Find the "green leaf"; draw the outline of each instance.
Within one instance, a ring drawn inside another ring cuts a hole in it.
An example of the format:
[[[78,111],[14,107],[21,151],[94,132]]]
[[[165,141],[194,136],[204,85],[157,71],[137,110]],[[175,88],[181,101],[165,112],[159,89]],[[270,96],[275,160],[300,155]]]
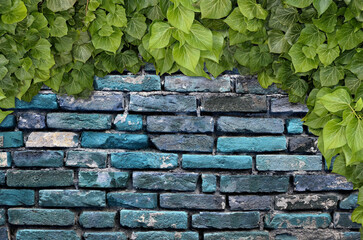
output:
[[[331,48],[329,48],[327,44],[323,44],[319,46],[316,51],[319,57],[319,60],[326,66],[330,65],[335,59],[339,56],[340,50],[338,46]]]
[[[0,110],[0,122],[1,122],[10,114],[14,112],[12,111],[4,111]]]
[[[314,59],[316,55],[316,49],[314,47],[308,46],[304,46],[302,49],[302,50],[304,54],[307,58]]]
[[[261,4],[257,4],[256,1],[257,0],[238,0],[238,6],[242,14],[248,18],[249,19],[257,18],[260,19],[266,19],[268,15],[268,12],[264,9],[262,8]]]
[[[326,11],[320,18],[316,19],[312,19],[313,22],[316,27],[325,32],[330,33],[334,32],[337,22],[337,7],[335,3],[332,3],[328,9]]]
[[[202,17],[203,18],[215,19],[219,19],[227,16],[231,10],[232,9],[232,5],[231,0],[201,0],[200,2],[200,6]]]
[[[329,149],[333,149],[338,148],[343,146],[347,143],[346,136],[346,127],[341,125],[339,119],[332,119],[324,126],[323,130],[324,150],[325,152]]]
[[[36,59],[39,59],[44,58],[50,55],[51,53],[51,44],[45,39],[41,38],[31,50],[31,56]]]
[[[167,72],[173,67],[174,63],[174,61],[171,49],[169,48],[166,52],[165,57],[164,59],[158,60],[156,62],[157,69],[160,73],[161,75]]]
[[[121,44],[121,38],[123,34],[122,34],[121,30],[117,29],[109,36],[100,36],[97,34],[92,36],[92,42],[95,49],[99,49],[115,53],[120,46]]]
[[[336,33],[336,38],[338,39],[338,43],[342,50],[342,51],[352,49],[358,46],[363,40],[363,31],[359,30],[356,30],[354,26],[353,25],[349,23],[345,23],[339,28],[338,29]]]
[[[163,48],[168,46],[172,32],[172,28],[171,27],[168,23],[161,22],[157,22],[153,24],[151,28],[151,33],[149,45],[150,48]]]
[[[309,46],[317,47],[323,43],[325,43],[324,42],[326,38],[324,33],[320,32],[318,28],[312,24],[306,24],[304,29],[301,32],[298,42]]]
[[[359,207],[355,208],[351,216],[352,221],[360,224],[363,224],[363,206],[357,206]]]
[[[142,38],[145,34],[147,27],[146,22],[145,24],[146,18],[141,14],[136,14],[128,21],[127,26],[125,30],[129,35],[137,39],[142,39]]]
[[[50,28],[50,34],[54,37],[62,37],[66,35],[67,35],[68,29],[66,21],[67,20],[62,17],[57,17],[54,21]]]
[[[218,32],[213,32],[213,47],[212,51],[201,51],[201,57],[209,59],[214,61],[218,63],[220,59],[223,50],[224,42],[224,38],[222,34]]]
[[[116,27],[122,27],[127,26],[127,20],[125,10],[122,6],[118,5],[116,5],[115,12],[111,12],[107,14],[107,20],[108,24],[110,24]]]
[[[76,1],[77,0],[46,0],[47,6],[51,11],[55,12],[68,10],[68,9],[72,8]]]
[[[275,15],[279,23],[286,26],[290,26],[298,21],[298,12],[295,8],[289,7],[284,7],[280,5],[276,8],[276,10]]]
[[[176,43],[173,48],[173,52],[172,53],[175,60],[179,65],[183,67],[192,72],[195,72],[195,69],[199,61],[200,55],[200,50],[196,49],[192,47],[188,44],[183,44],[185,45],[180,46],[180,44]]]
[[[319,60],[317,56],[313,59],[307,58],[301,49],[305,46],[304,45],[300,43],[295,43],[291,48],[289,52],[289,54],[291,57],[295,70],[295,72],[306,72],[317,68],[319,63]]]
[[[361,84],[361,80],[360,80],[353,74],[349,72],[346,74],[345,81],[345,85],[353,94],[357,94],[356,93]]]
[[[72,52],[73,54],[74,59],[81,62],[86,63],[88,59],[90,59],[94,50],[93,46],[91,43],[87,43],[85,44],[79,45],[75,45]]]
[[[285,37],[285,35],[282,31],[276,30],[272,30],[268,32],[268,45],[272,53],[284,53],[288,51],[290,47],[290,45]]]
[[[288,4],[294,7],[301,8],[305,8],[309,6],[313,1],[314,0],[286,0],[284,1],[287,5]]]
[[[211,31],[200,24],[195,23],[191,26],[189,34],[185,35],[186,39],[186,42],[193,47],[198,49],[200,50],[204,50],[213,51],[213,35]]]
[[[175,8],[171,6],[169,8],[167,12],[167,17],[170,24],[186,33],[190,33],[189,32],[194,20],[194,12],[186,8],[181,5],[179,5],[179,6]]]
[[[351,60],[350,64],[349,64],[345,67],[357,76],[359,80],[363,80],[363,53],[361,50],[360,52],[355,54]]]
[[[1,16],[1,20],[6,24],[11,24],[19,22],[23,20],[27,15],[27,9],[23,2],[24,1],[15,1],[16,4],[7,12]]]
[[[347,90],[340,88],[331,93],[327,94],[321,98],[322,102],[321,102],[324,106],[325,108],[331,112],[336,112],[344,110],[350,109],[350,105],[352,101],[352,99],[350,95],[347,91]]]
[[[94,73],[94,69],[93,65],[87,64],[82,64],[78,67],[72,71],[71,76],[70,83],[68,83],[65,87],[67,94],[73,95],[82,92],[84,88],[88,88],[92,89]]]
[[[325,67],[321,67],[320,70],[320,81],[322,86],[333,86],[338,84],[340,79],[341,80],[344,79],[344,71],[343,67],[339,66],[329,66]]]
[[[238,8],[235,8],[232,12],[224,21],[225,22],[229,25],[230,28],[241,33],[246,33],[247,29],[247,25],[245,19],[246,19],[242,14]]]
[[[329,7],[330,5],[333,1],[331,0],[314,0],[313,3],[313,5],[318,12],[319,15],[323,14]]]
[[[258,74],[258,80],[260,84],[263,88],[267,88],[271,85],[273,84],[275,79],[272,76],[272,71],[262,71],[262,72]]]
[[[363,149],[363,121],[355,117],[351,119],[351,120],[348,124],[346,130],[346,136],[347,142],[349,146],[352,149],[352,153],[358,152],[358,151]]]
[[[362,98],[358,98],[360,99],[356,102],[354,109],[356,111],[361,111],[363,108],[363,102]]]

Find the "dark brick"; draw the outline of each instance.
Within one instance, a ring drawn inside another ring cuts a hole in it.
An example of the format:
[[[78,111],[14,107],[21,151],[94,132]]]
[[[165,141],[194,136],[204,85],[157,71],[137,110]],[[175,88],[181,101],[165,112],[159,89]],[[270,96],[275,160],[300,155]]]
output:
[[[192,96],[170,95],[154,95],[148,96],[134,95],[130,95],[130,103],[129,110],[137,112],[196,112],[196,97]]]
[[[147,116],[147,130],[150,132],[175,132],[198,133],[206,133],[214,131],[214,121],[212,117],[205,116],[201,117],[189,116]]]
[[[230,209],[233,210],[270,210],[272,206],[273,200],[274,199],[270,196],[229,196],[229,201]]]
[[[276,134],[284,132],[284,122],[282,119],[274,118],[245,118],[235,117],[223,116],[218,119],[217,123],[217,127],[218,131],[225,132],[248,133],[276,133]]]
[[[360,229],[362,225],[351,221],[351,213],[343,212],[335,212],[334,215],[334,228],[345,228],[356,229]]]
[[[173,135],[169,134],[167,135],[163,135],[156,137],[152,137],[151,140],[160,151],[173,151],[194,152],[212,152],[213,150],[214,141],[213,137],[209,136],[201,135]]]
[[[224,213],[202,212],[200,214],[196,214],[192,216],[192,227],[199,229],[250,229],[259,227],[260,216],[259,212],[242,212]]]
[[[273,215],[267,215],[265,218],[265,228],[270,229],[275,229],[306,228],[310,228],[314,229],[321,228],[326,228],[330,225],[331,221],[331,217],[329,213],[313,214],[307,214],[291,213],[285,214],[287,213],[281,213]]]
[[[38,151],[27,150],[23,151],[18,151],[14,152],[13,159],[14,164],[19,167],[59,167],[63,166],[63,162],[64,152],[62,151]]]
[[[26,113],[22,113],[19,115],[18,128],[21,129],[44,129],[46,128],[45,119],[45,114],[39,113],[34,113],[24,112]]]
[[[264,96],[255,96],[245,95],[247,96],[237,97],[230,96],[226,97],[225,96],[219,97],[208,97],[202,98],[201,103],[201,110],[204,112],[266,112],[267,108],[266,97]]]
[[[225,197],[220,195],[200,194],[160,194],[160,207],[168,209],[195,209],[210,210],[214,210],[225,209]]]
[[[289,151],[293,152],[308,153],[315,153],[318,151],[317,146],[317,138],[311,137],[307,137],[303,136],[305,137],[295,137],[289,138],[288,142]]]
[[[271,112],[274,113],[306,113],[308,112],[308,108],[304,105],[302,104],[290,103],[288,97],[285,97],[281,98],[275,98],[271,99]]]
[[[236,92],[239,93],[244,93],[259,94],[263,95],[274,94],[286,94],[274,84],[267,88],[268,89],[262,88],[257,79],[256,76],[239,76],[236,81]]]
[[[295,191],[330,191],[349,190],[353,190],[353,185],[344,178],[346,177],[335,175],[296,175],[294,181],[295,187]]]
[[[157,199],[158,197],[156,193],[144,193],[124,192],[111,192],[107,194],[107,201],[109,206],[113,206],[125,208],[140,208],[153,209],[157,207]]]
[[[281,196],[276,196],[275,199],[275,209],[284,210],[310,210],[317,209],[322,210],[335,209],[337,205],[338,199],[338,197],[334,195],[330,195],[314,194],[307,195],[303,194],[305,195]]]
[[[37,187],[35,188],[44,187],[58,187],[73,186],[73,170],[9,170],[7,173],[7,185],[11,187]]]
[[[165,90],[169,91],[186,92],[230,92],[231,88],[230,77],[228,76],[221,76],[217,78],[212,80],[202,77],[192,77],[182,75],[178,76],[165,76]]]

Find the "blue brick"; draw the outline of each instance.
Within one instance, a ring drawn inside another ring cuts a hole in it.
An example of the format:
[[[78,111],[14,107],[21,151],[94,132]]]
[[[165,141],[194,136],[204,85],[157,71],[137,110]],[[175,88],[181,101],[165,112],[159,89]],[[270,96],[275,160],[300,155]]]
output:
[[[18,151],[14,152],[14,155],[13,160],[15,165],[19,167],[62,167],[63,165],[64,152],[62,151],[38,151],[27,150],[23,151]]]
[[[232,153],[233,152],[263,152],[282,151],[287,149],[286,144],[286,139],[283,135],[278,137],[219,137],[217,141],[217,151],[220,152]]]
[[[185,169],[240,169],[238,170],[251,169],[252,167],[252,156],[244,156],[240,155],[238,156],[216,155],[194,155],[184,154],[182,158],[183,159],[182,163],[182,167]]]
[[[120,115],[117,115],[114,121],[115,128],[116,130],[125,131],[137,131],[142,130],[143,124],[143,119],[142,115],[119,114]]]
[[[85,191],[83,190],[39,190],[39,205],[43,207],[106,207],[105,192],[96,190]]]
[[[155,66],[151,63],[146,63],[144,67],[144,70],[147,72],[155,72],[156,71]]]
[[[206,212],[202,212],[199,214],[194,214],[192,217],[192,224],[193,228],[202,229],[250,229],[259,227],[260,216],[259,212],[243,212],[221,213]]]
[[[51,110],[58,109],[58,107],[57,98],[55,94],[39,94],[35,96],[34,96],[31,102],[19,101],[21,100],[16,99],[15,103],[16,109],[29,110],[27,109]]]
[[[148,148],[148,136],[141,134],[130,134],[112,133],[90,132],[82,132],[82,139],[81,146],[85,148],[101,148],[105,149],[109,148],[138,149]]]
[[[290,134],[299,134],[303,133],[303,121],[302,123],[301,119],[287,119],[286,122],[287,128],[287,132]]]
[[[0,152],[0,168],[11,167],[12,160],[11,153],[9,152]]]
[[[83,235],[85,239],[86,240],[127,240],[125,233],[121,232],[87,232]]]
[[[214,131],[214,121],[212,117],[205,116],[201,117],[191,116],[147,116],[147,130],[150,132],[174,132],[197,133],[206,133]]]
[[[18,230],[16,234],[16,240],[33,240],[37,239],[46,240],[81,240],[81,239],[77,234],[75,231],[69,230],[48,230],[28,229],[21,229],[23,230]]]
[[[4,225],[6,221],[5,210],[6,209],[0,209],[0,225]]]
[[[112,116],[107,114],[93,114],[71,113],[48,113],[47,116],[47,124],[48,128],[62,129],[85,130],[103,130],[110,129],[111,127]]]
[[[215,175],[211,174],[203,174],[202,177],[202,192],[207,193],[212,193],[216,191],[216,180],[217,180]]]
[[[120,210],[120,222],[121,226],[125,227],[134,228],[140,228],[161,229],[188,229],[188,216],[186,212],[168,211],[146,211],[124,210]]]
[[[275,210],[312,210],[316,209],[323,210],[336,209],[337,204],[338,200],[338,197],[334,195],[324,194],[300,194],[296,195],[275,196]]]
[[[23,133],[19,131],[15,131],[13,132],[0,132],[0,140],[2,137],[3,141],[3,143],[1,146],[0,144],[0,148],[11,148],[22,147],[24,146],[23,137]]]
[[[107,153],[103,152],[98,152],[78,151],[69,151],[67,154],[66,162],[66,166],[71,167],[95,168],[106,168]]]
[[[41,113],[37,113],[25,112],[19,115],[18,128],[21,129],[44,129],[46,128],[45,119],[45,114]]]
[[[6,175],[6,171],[0,171],[0,185],[5,185],[6,181],[5,179]]]
[[[160,76],[154,75],[108,75],[102,78],[96,77],[94,82],[95,86],[95,90],[107,90],[128,91],[136,92],[141,91],[161,91],[161,83]]]
[[[361,235],[360,232],[345,232],[341,234],[343,235],[342,236],[341,240],[359,240],[361,239]]]
[[[155,239],[162,240],[198,240],[199,236],[197,232],[168,232],[154,231],[152,232],[133,232],[132,235],[134,240],[157,240]]]
[[[79,220],[80,225],[85,228],[110,228],[114,227],[115,221],[116,212],[90,212],[86,211],[81,213]]]
[[[248,239],[269,240],[269,232],[257,231],[249,232],[244,231],[242,232],[224,232],[208,233],[204,233],[204,240],[223,240],[221,239],[235,240]]]
[[[344,178],[346,177],[335,175],[296,175],[294,181],[295,187],[295,191],[301,192],[302,191],[330,191],[349,190],[353,190],[353,185]]]
[[[125,169],[175,169],[178,165],[178,155],[176,154],[159,153],[147,152],[123,152],[119,153],[111,153],[111,165],[116,168]]]
[[[14,115],[8,115],[0,124],[0,128],[1,130],[6,129],[13,129],[15,127],[16,123],[16,119]]]
[[[275,133],[276,134],[284,132],[284,123],[282,119],[274,118],[249,118],[231,117],[223,116],[218,119],[217,124],[217,130],[223,132],[251,133],[267,133],[271,134]]]
[[[318,171],[322,170],[322,156],[312,155],[257,155],[256,158],[256,166],[257,170],[262,171],[302,171],[300,170],[309,171]]]
[[[273,198],[270,196],[264,196],[251,195],[247,196],[229,196],[229,205],[231,210],[249,210],[247,211],[254,210],[269,210],[272,208]]]
[[[221,76],[217,78],[212,80],[202,77],[192,77],[180,75],[174,76],[165,76],[165,90],[169,91],[184,92],[231,92],[231,80],[229,76]]]
[[[288,97],[283,97],[281,98],[272,98],[271,101],[271,110],[269,110],[273,113],[307,113],[308,111],[308,109],[306,105],[305,104],[297,103],[292,103],[290,102]]]
[[[156,137],[152,137],[151,141],[155,144],[156,148],[161,151],[173,151],[194,152],[212,152],[213,150],[214,141],[213,137],[209,136],[201,135],[175,135],[169,134],[167,135],[163,135]]]
[[[0,205],[13,206],[30,206],[34,205],[35,201],[34,203],[35,194],[33,190],[26,190],[20,189],[22,190],[16,189],[0,189]]]
[[[153,209],[157,207],[157,194],[155,193],[144,193],[124,192],[111,192],[107,194],[107,198],[108,206],[114,207],[131,208],[140,208]]]
[[[340,209],[345,209],[350,210],[354,209],[358,207],[357,200],[358,202],[358,194],[356,193],[354,193],[352,194],[340,201],[339,206]]]
[[[347,212],[335,212],[334,215],[334,228],[338,229],[342,228],[359,229],[361,228],[361,224],[355,223],[357,222],[352,222],[351,215],[351,213]]]
[[[220,210],[225,209],[225,197],[220,195],[202,194],[186,194],[182,193],[178,194],[160,194],[160,207],[168,209],[190,209],[213,210]]]
[[[196,98],[195,96],[191,96],[169,95],[154,95],[148,96],[134,95],[130,95],[130,101],[129,110],[137,112],[196,112],[197,107]]]
[[[129,173],[127,172],[115,172],[87,171],[80,171],[79,174],[79,187],[92,188],[126,188],[129,177]]]
[[[305,228],[307,227],[315,229],[322,228],[327,228],[330,224],[332,220],[330,214],[326,213],[318,214],[302,214],[290,213],[288,214],[284,213],[280,213],[282,214],[268,215],[265,218],[265,227],[269,229],[275,229],[298,228]]]
[[[4,240],[8,240],[8,231],[6,227],[0,227],[0,239]]]
[[[74,185],[73,180],[74,176],[72,170],[9,170],[7,173],[7,185],[11,187],[37,187],[35,188],[44,187],[61,187],[72,186]]]
[[[75,215],[72,211],[64,209],[20,209],[17,208],[13,209],[8,209],[8,215],[9,223],[16,225],[24,225],[45,226],[70,226],[74,224],[75,220]]]

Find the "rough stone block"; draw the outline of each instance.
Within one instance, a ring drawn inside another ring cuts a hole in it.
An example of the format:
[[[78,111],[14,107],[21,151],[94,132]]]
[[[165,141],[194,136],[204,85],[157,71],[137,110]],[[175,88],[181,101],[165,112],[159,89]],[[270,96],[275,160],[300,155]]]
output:
[[[354,209],[358,207],[357,200],[358,202],[358,194],[356,193],[354,193],[341,200],[339,204],[339,208],[342,209],[350,210]]]
[[[231,210],[249,210],[247,211],[254,210],[269,210],[272,208],[273,198],[270,196],[261,196],[254,195],[250,196],[229,196],[229,205]]]
[[[106,205],[105,196],[105,192],[96,190],[91,190],[87,191],[83,190],[39,190],[39,205],[43,207],[105,207]]]
[[[176,154],[161,153],[147,152],[123,152],[119,153],[111,153],[111,165],[116,168],[125,169],[175,169],[178,165],[178,155]]]
[[[9,152],[0,152],[0,168],[2,168],[11,167],[12,160],[11,153]]]
[[[13,132],[0,132],[0,148],[13,148],[22,147],[24,146],[23,137],[23,133],[19,131],[15,131]]]
[[[81,239],[74,230],[49,230],[29,229],[22,229],[17,231],[16,236],[16,240],[33,240],[37,239],[46,240],[66,240],[64,239],[71,240],[81,240]]]
[[[192,217],[192,224],[193,228],[202,229],[250,229],[259,227],[260,216],[259,212],[244,212],[222,213],[206,212],[202,212],[199,214],[194,214]]]
[[[112,116],[107,114],[94,114],[72,113],[48,113],[47,116],[47,124],[48,128],[62,129],[79,130],[103,130],[110,129],[111,127]]]
[[[74,224],[75,220],[75,215],[72,211],[64,209],[23,209],[15,208],[8,210],[8,215],[9,223],[16,225],[23,225],[46,226],[70,226]]]
[[[142,130],[143,124],[143,119],[142,115],[138,115],[122,114],[118,114],[115,119],[114,122],[114,123],[116,130],[125,131],[137,131]]]
[[[21,129],[44,129],[46,128],[45,119],[45,114],[40,113],[36,113],[24,112],[19,115],[18,128]]]
[[[304,191],[330,191],[349,190],[353,190],[353,185],[344,178],[346,177],[335,175],[296,175],[294,179],[295,189],[295,191],[301,192]]]
[[[158,197],[156,193],[144,193],[124,192],[111,192],[107,194],[107,198],[108,206],[114,207],[131,208],[141,208],[152,209],[157,208],[157,199]]]
[[[196,112],[197,107],[196,102],[196,96],[167,95],[154,95],[148,96],[134,95],[130,95],[130,101],[129,110],[137,112]]]
[[[356,229],[360,229],[361,226],[362,225],[354,222],[353,223],[351,217],[351,213],[347,212],[335,212],[334,215],[334,228],[345,228]]]
[[[113,133],[91,132],[83,132],[82,137],[81,146],[85,148],[101,148],[105,149],[109,148],[138,149],[148,148],[148,136],[143,134],[131,134]]]
[[[204,112],[267,112],[267,107],[266,96],[262,96],[254,95],[255,96],[248,95],[239,97],[225,96],[218,96],[208,97],[202,98],[201,103],[201,110]]]
[[[216,191],[216,183],[217,179],[215,175],[211,174],[203,174],[202,177],[202,192],[207,193],[212,193]]]
[[[15,166],[20,167],[62,167],[63,165],[64,152],[62,151],[40,151],[26,150],[24,151],[18,151],[14,152],[13,159]]]
[[[229,76],[221,76],[217,78],[212,80],[202,77],[192,77],[181,75],[177,76],[165,76],[165,90],[169,91],[184,92],[231,92],[231,80]]]
[[[154,231],[150,232],[133,232],[131,237],[135,240],[154,240],[158,239],[173,240],[198,240],[199,236],[197,232],[165,232],[157,231]]]
[[[221,132],[244,133],[262,133],[275,134],[279,134],[284,132],[284,123],[283,119],[275,118],[245,118],[237,117],[223,116],[218,119],[217,124],[217,130]]]
[[[114,172],[88,171],[80,171],[78,176],[79,178],[79,187],[90,188],[126,188],[129,177],[129,173],[127,172]]]
[[[26,147],[36,147],[40,148],[49,147],[77,147],[79,142],[79,136],[77,133],[69,132],[31,132],[26,142]]]
[[[66,160],[65,164],[69,167],[73,167],[94,168],[105,168],[106,166],[107,154],[106,152],[98,152],[78,151],[68,151]]]
[[[322,156],[312,155],[256,155],[256,167],[258,171],[313,171],[317,171],[322,170]]]
[[[303,121],[302,123],[301,119],[293,118],[295,119],[286,119],[287,132],[290,134],[299,134],[303,133]]]
[[[310,228],[314,229],[323,228],[327,228],[330,224],[332,220],[330,214],[326,213],[318,214],[310,214],[288,213],[290,214],[283,213],[273,215],[267,215],[265,218],[265,228],[272,229],[281,229],[298,228],[302,228],[306,229]]]
[[[200,194],[160,194],[160,207],[168,209],[190,209],[211,210],[218,210],[225,209],[225,197],[220,195]]]
[[[182,167],[185,169],[239,169],[237,170],[252,169],[252,156],[246,156],[240,155],[236,156],[224,155],[194,155],[184,154],[182,157]]]
[[[178,135],[166,134],[168,135],[163,135],[156,137],[152,137],[151,140],[155,145],[158,150],[163,151],[173,151],[194,152],[212,152],[213,150],[214,141],[213,137],[209,136],[201,135]]]
[[[286,142],[286,137],[282,136],[277,136],[275,137],[219,137],[217,141],[217,151],[220,152],[230,153],[235,152],[263,152],[282,151],[287,149]]]
[[[208,233],[204,233],[204,240],[223,240],[221,239],[236,240],[252,239],[261,240],[269,240],[269,234],[268,232],[260,231],[245,231],[237,232],[233,231],[235,232],[222,232]]]
[[[335,209],[338,201],[338,197],[334,195],[313,194],[305,195],[279,196],[275,196],[275,209],[282,210],[314,210],[312,209],[324,210]]]
[[[275,98],[271,99],[271,112],[274,113],[306,113],[308,112],[308,108],[304,105],[302,104],[290,103],[288,97],[285,97],[281,98]]]
[[[156,75],[108,75],[102,78],[98,77],[95,77],[94,86],[96,90],[109,90],[126,91],[130,91],[134,92],[139,91],[161,91],[161,83],[160,76]]]
[[[34,202],[35,194],[33,190],[15,189],[0,189],[0,205],[11,206],[30,206],[34,205],[35,201]]]
[[[313,137],[308,137],[303,136],[299,137],[293,137],[289,138],[288,143],[290,152],[309,153],[315,153],[318,151],[317,144],[317,138]]]
[[[178,132],[193,133],[206,133],[214,131],[214,121],[212,117],[205,116],[201,117],[191,116],[147,116],[147,130],[150,132],[167,132],[174,133]]]
[[[115,223],[116,212],[103,212],[89,211],[85,211],[81,213],[79,220],[80,225],[85,228],[110,228],[114,227]]]
[[[44,187],[60,187],[73,186],[73,180],[74,176],[72,170],[9,170],[7,173],[7,185],[11,187],[33,187],[37,188]]]
[[[55,94],[38,94],[32,98],[31,102],[22,101],[17,99],[16,97],[15,102],[16,109],[27,110],[31,109],[44,110],[51,110],[58,109],[58,107],[57,98]]]
[[[87,232],[83,235],[85,239],[86,240],[127,240],[126,234],[122,232]]]

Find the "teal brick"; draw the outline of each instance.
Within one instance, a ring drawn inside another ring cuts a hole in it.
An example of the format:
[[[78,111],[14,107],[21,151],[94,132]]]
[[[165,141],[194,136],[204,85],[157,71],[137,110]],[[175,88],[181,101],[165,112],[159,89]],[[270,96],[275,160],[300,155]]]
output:
[[[196,232],[168,232],[154,231],[152,232],[133,232],[132,235],[134,240],[157,240],[155,239],[162,240],[199,240],[199,234]]]
[[[96,190],[91,190],[87,191],[83,190],[39,190],[39,205],[42,207],[106,207],[105,192]]]
[[[301,228],[309,228],[314,229],[323,228],[327,228],[330,224],[332,220],[330,214],[326,213],[318,214],[309,214],[291,213],[285,214],[287,213],[280,213],[282,214],[268,215],[265,218],[265,227],[269,229],[278,229]]]
[[[205,135],[194,135],[190,134],[180,135],[166,134],[161,136],[152,137],[151,140],[158,150],[163,151],[172,151],[195,152],[213,152],[214,141],[213,137]]]
[[[322,170],[322,156],[316,155],[256,155],[256,167],[258,171],[318,171]]]
[[[157,208],[157,199],[158,197],[156,193],[144,193],[124,192],[109,192],[111,193],[107,193],[107,198],[108,206],[114,207],[131,208],[136,208],[153,209]]]
[[[35,188],[44,187],[64,187],[73,185],[73,178],[74,178],[72,170],[9,170],[7,173],[7,185],[11,187],[37,187]]]
[[[161,83],[160,76],[156,75],[108,75],[102,78],[98,77],[95,77],[94,84],[95,90],[107,90],[128,91],[136,92],[141,91],[157,91],[161,90]]]
[[[360,232],[345,232],[341,234],[343,235],[342,236],[341,240],[359,240],[361,239],[361,235]]]
[[[239,169],[237,170],[252,169],[252,156],[245,156],[241,155],[237,156],[217,155],[194,155],[184,154],[182,157],[182,167],[185,169]]]
[[[188,229],[188,216],[186,212],[172,211],[147,211],[125,210],[120,210],[120,223],[122,227],[137,228],[160,229]]]
[[[33,240],[37,239],[42,240],[81,240],[81,239],[77,234],[75,231],[69,230],[48,230],[28,229],[21,229],[23,230],[18,230],[16,234],[16,240]]]
[[[362,225],[355,222],[352,221],[351,217],[351,213],[347,212],[335,212],[334,215],[334,228],[338,229],[343,228],[356,229],[360,229]]]
[[[342,209],[350,210],[354,209],[358,207],[358,202],[357,204],[358,198],[358,194],[356,193],[354,193],[341,200],[339,204],[339,208]]]
[[[303,133],[303,121],[302,123],[301,119],[288,119],[286,120],[287,132],[290,134],[299,134]]]
[[[259,227],[260,216],[259,212],[240,212],[224,213],[204,212],[200,212],[202,213],[192,215],[192,224],[193,228],[202,229],[250,229]]]
[[[258,231],[252,231],[254,232],[248,231],[249,232],[243,231],[245,232],[224,232],[208,233],[204,233],[204,240],[220,240],[224,239],[233,240],[242,240],[247,239],[269,240],[269,236],[268,232]]]
[[[8,229],[5,227],[0,227],[0,239],[6,240],[10,240],[8,238]]]
[[[0,145],[0,148],[13,148],[22,147],[24,146],[23,137],[23,133],[19,131],[15,131],[13,132],[0,132],[0,140],[2,137],[3,143],[4,144]]]
[[[111,165],[116,168],[125,169],[175,169],[178,165],[178,155],[176,154],[161,153],[145,152],[123,152],[119,153],[111,153]]]
[[[165,90],[169,91],[184,92],[231,92],[231,81],[230,76],[221,76],[215,79],[213,78],[212,80],[202,77],[193,77],[181,75],[176,75],[172,76],[165,76]]]
[[[14,155],[13,159],[15,166],[20,167],[62,167],[63,165],[64,152],[62,151],[40,151],[27,150],[23,151],[18,151],[14,152]]]
[[[70,226],[74,224],[75,220],[75,215],[72,211],[64,209],[22,209],[17,208],[13,209],[8,209],[8,220],[10,224],[17,225],[24,225],[45,226]]]
[[[83,130],[106,130],[111,128],[112,115],[106,114],[94,114],[72,113],[47,113],[47,124],[48,128],[60,129]]]
[[[0,168],[2,168],[11,167],[12,160],[11,153],[9,152],[0,152]]]
[[[220,210],[225,209],[226,201],[224,196],[219,195],[205,194],[193,194],[176,193],[172,194],[160,194],[160,207],[168,209],[190,209],[211,210]]]
[[[15,103],[16,109],[29,110],[29,109],[46,110],[51,110],[58,109],[58,107],[57,98],[55,94],[39,94],[35,96],[34,96],[30,102],[23,101],[16,99]]]
[[[11,129],[15,128],[16,124],[16,119],[14,115],[10,115],[6,116],[4,120],[0,123],[0,129],[2,130],[7,129]]]
[[[275,134],[279,134],[284,132],[284,124],[283,119],[273,118],[245,118],[237,117],[223,116],[218,119],[217,124],[217,130],[221,132],[225,132],[248,133],[262,133]]]
[[[216,183],[217,179],[215,175],[211,174],[203,174],[202,177],[202,192],[207,193],[212,193],[216,191]]]
[[[101,152],[75,151],[69,151],[67,154],[65,165],[69,167],[73,167],[92,168],[106,168],[107,154],[106,152]]]
[[[115,128],[116,130],[125,131],[137,131],[142,130],[143,126],[143,119],[142,115],[138,115],[121,114],[117,115],[114,121]]]
[[[108,148],[112,149],[116,148],[116,149],[120,148],[125,149],[142,149],[148,147],[148,136],[143,134],[130,134],[112,133],[90,132],[83,132],[82,137],[81,146],[85,148],[97,148],[108,149]]]
[[[85,228],[110,228],[114,227],[115,223],[116,212],[104,212],[86,211],[81,213],[79,220],[80,225]]]
[[[35,201],[34,203],[35,194],[33,190],[13,189],[0,189],[0,205],[11,206],[30,206],[34,205]]]
[[[0,209],[0,225],[4,225],[6,221],[5,209]]]
[[[79,187],[92,188],[126,188],[129,177],[129,173],[127,172],[111,172],[91,171],[80,171],[78,177],[79,175]]]
[[[169,95],[152,95],[148,96],[134,95],[132,94],[130,97],[130,101],[129,110],[136,112],[196,112],[197,108],[197,104],[196,97],[194,96]]]
[[[230,153],[235,152],[263,152],[282,151],[287,149],[286,142],[286,137],[282,136],[276,137],[219,137],[217,141],[217,151],[220,152]]]
[[[127,240],[126,234],[122,232],[87,232],[83,235],[85,239],[86,240]]]

